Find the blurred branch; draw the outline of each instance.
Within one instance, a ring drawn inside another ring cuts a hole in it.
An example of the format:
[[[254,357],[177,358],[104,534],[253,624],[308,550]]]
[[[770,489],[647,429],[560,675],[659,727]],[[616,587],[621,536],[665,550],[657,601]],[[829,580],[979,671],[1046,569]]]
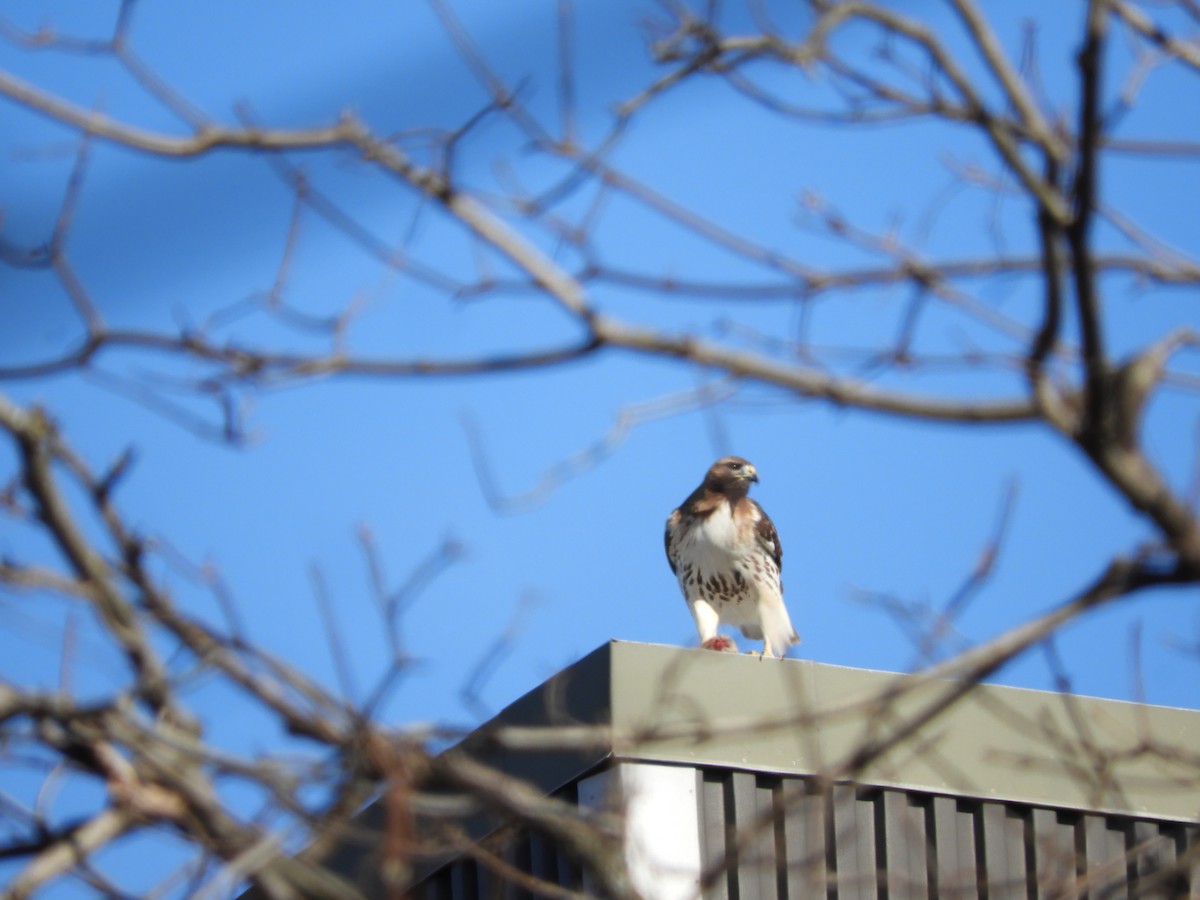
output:
[[[592,323],[594,332],[603,344],[639,351],[648,355],[686,360],[740,378],[751,379],[793,391],[800,395],[871,411],[942,421],[973,423],[1031,421],[1038,417],[1031,401],[1024,398],[992,401],[980,400],[957,401],[886,391],[845,379],[832,377],[823,372],[772,361],[757,354],[743,352],[695,338],[669,336],[653,330],[634,327],[596,316]]]
[[[462,422],[479,482],[485,497],[495,511],[503,513],[523,513],[543,505],[566,482],[585,475],[618,451],[637,427],[723,402],[735,394],[736,388],[726,382],[714,387],[707,387],[628,405],[618,411],[611,429],[591,444],[554,465],[543,473],[534,487],[514,495],[506,495],[498,487],[485,442],[473,417],[468,414],[463,415]]]
[[[138,820],[133,810],[108,808],[68,833],[51,839],[45,849],[36,855],[0,894],[2,900],[25,900],[45,883],[58,877],[68,870],[86,861],[91,854],[126,833]]]
[[[1103,126],[1100,116],[1101,81],[1105,35],[1105,4],[1099,0],[1091,0],[1088,6],[1086,39],[1079,55],[1079,62],[1082,96],[1079,113],[1080,146],[1072,193],[1074,200],[1074,216],[1065,230],[1071,252],[1071,260],[1086,372],[1083,419],[1081,425],[1082,441],[1094,446],[1102,440],[1106,382],[1108,371],[1102,334],[1099,302],[1090,255],[1091,226],[1095,212],[1099,162],[1098,145]]]
[[[14,440],[23,462],[22,473],[25,486],[36,503],[37,515],[44,524],[94,601],[97,610],[138,676],[139,687],[145,700],[155,709],[162,709],[167,702],[165,673],[162,663],[152,648],[132,608],[121,595],[114,583],[111,569],[94,549],[79,528],[51,472],[51,465],[58,440],[53,424],[41,410],[26,411],[16,406],[0,394],[0,426]]]
[[[937,717],[970,694],[973,688],[1019,654],[1044,640],[1068,622],[1099,606],[1148,588],[1174,584],[1185,584],[1194,580],[1194,574],[1184,568],[1161,570],[1140,561],[1114,559],[1088,588],[1048,613],[1033,619],[985,644],[925,670],[917,680],[955,678],[935,698],[910,715],[896,728],[887,730],[885,736],[865,741],[850,756],[833,767],[831,775],[834,779],[852,777],[894,747],[912,738]],[[886,710],[900,694],[916,685],[912,682],[899,682],[895,691],[886,693],[875,700],[880,710]]]
[[[1106,0],[1106,4],[1123,23],[1133,31],[1159,47],[1174,59],[1200,72],[1200,47],[1193,41],[1180,40],[1156,25],[1146,13],[1135,5],[1124,0]]]

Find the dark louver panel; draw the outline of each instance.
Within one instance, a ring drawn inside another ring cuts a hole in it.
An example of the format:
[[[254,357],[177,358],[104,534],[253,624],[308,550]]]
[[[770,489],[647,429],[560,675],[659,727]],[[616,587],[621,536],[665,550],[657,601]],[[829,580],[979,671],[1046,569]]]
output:
[[[698,772],[706,897],[722,900],[1009,900],[1132,900],[1136,898],[1200,899],[1200,828],[1183,824],[1034,807],[1028,805],[850,785],[820,786],[815,780],[712,769]]]
[[[703,891],[705,900],[1136,900],[1200,900],[1200,827],[1176,823],[857,785],[823,785],[814,779],[718,769],[696,769]],[[588,883],[576,861],[544,837],[519,830],[495,834],[479,845],[473,858],[460,858],[424,880],[413,894],[431,900],[523,900],[540,896],[539,883],[585,893]]]

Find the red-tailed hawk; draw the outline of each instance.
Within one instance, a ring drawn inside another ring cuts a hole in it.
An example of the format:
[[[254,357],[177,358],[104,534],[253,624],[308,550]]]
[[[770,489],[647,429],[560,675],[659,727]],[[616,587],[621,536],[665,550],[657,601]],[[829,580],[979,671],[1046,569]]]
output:
[[[759,480],[755,467],[742,457],[730,456],[715,461],[699,487],[667,518],[665,538],[667,557],[696,623],[703,648],[736,651],[732,639],[716,634],[720,623],[738,627],[747,638],[764,641],[764,655],[784,656],[789,646],[799,641],[783,601],[781,575],[782,547],[771,519],[748,494],[750,484]]]

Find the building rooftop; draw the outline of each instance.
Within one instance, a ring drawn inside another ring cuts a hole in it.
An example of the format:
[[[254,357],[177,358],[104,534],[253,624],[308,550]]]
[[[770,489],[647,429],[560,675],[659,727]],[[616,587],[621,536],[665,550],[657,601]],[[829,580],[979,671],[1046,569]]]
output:
[[[580,821],[605,810],[621,816],[623,857],[637,895],[655,899],[918,900],[1144,896],[1200,899],[1200,712],[984,684],[959,697],[957,682],[790,660],[611,641],[528,692],[452,749],[557,798],[559,810],[577,806]],[[454,849],[417,861],[409,896],[443,900],[534,896],[529,885],[602,897],[592,870],[538,823],[485,811],[462,821]],[[380,839],[348,843],[328,863],[372,895],[380,894]],[[362,812],[358,832],[379,835],[388,827],[382,802]],[[923,714],[957,697],[934,718]]]
[[[958,796],[999,800],[1193,822],[1200,813],[1195,754],[1200,745],[1200,712],[994,685],[980,685],[909,739],[895,744],[863,767],[854,765],[865,745],[886,745],[907,721],[954,683],[811,662],[615,641],[602,646],[517,700],[479,730],[473,741],[482,748],[484,736],[512,726],[609,726],[612,739],[578,751],[481,749],[490,762],[551,792],[609,759],[723,767],[778,774],[818,776]]]

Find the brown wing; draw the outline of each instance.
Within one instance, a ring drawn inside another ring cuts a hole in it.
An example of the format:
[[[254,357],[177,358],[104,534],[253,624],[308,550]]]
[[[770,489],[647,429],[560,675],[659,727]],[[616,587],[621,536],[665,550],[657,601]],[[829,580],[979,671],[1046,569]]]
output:
[[[675,509],[667,519],[664,535],[664,546],[666,551],[667,559],[673,573],[677,573],[677,567],[672,557],[671,549],[673,536],[680,525],[682,521],[682,515],[679,509]]]
[[[751,501],[761,516],[755,526],[756,538],[760,547],[767,551],[774,559],[781,573],[782,570],[783,549],[777,531],[772,521],[759,505]]]

